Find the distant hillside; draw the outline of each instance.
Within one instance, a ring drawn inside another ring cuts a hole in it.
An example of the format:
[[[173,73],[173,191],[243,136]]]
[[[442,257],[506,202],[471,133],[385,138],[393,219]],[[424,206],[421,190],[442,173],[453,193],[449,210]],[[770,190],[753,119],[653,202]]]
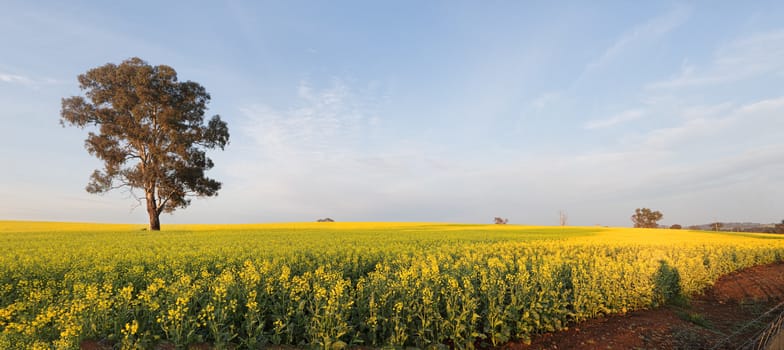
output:
[[[784,223],[777,224],[773,223],[767,224],[751,222],[718,222],[718,229],[717,227],[717,223],[712,223],[697,225],[692,225],[687,227],[688,229],[713,231],[715,230],[731,232],[750,232],[773,233],[784,233]]]

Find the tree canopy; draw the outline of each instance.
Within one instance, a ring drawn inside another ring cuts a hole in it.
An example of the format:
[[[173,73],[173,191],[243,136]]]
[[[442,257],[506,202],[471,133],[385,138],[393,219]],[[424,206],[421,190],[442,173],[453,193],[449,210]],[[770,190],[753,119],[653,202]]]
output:
[[[92,69],[78,76],[79,85],[85,96],[74,96],[62,99],[61,124],[82,128],[93,127],[85,142],[86,151],[104,162],[104,168],[93,172],[86,189],[89,193],[101,193],[123,187],[142,190],[146,201],[151,230],[160,230],[160,214],[187,207],[193,196],[208,197],[217,195],[222,183],[205,176],[205,172],[215,165],[206,155],[206,150],[217,148],[223,150],[229,141],[228,126],[217,114],[205,124],[204,115],[211,97],[200,84],[190,81],[180,82],[174,69],[165,65],[152,66],[140,58],[131,58],[117,65],[111,63]]]
[[[635,208],[635,214],[631,216],[635,228],[654,228],[658,227],[657,222],[663,218],[663,214],[658,211],[653,211],[648,208]]]

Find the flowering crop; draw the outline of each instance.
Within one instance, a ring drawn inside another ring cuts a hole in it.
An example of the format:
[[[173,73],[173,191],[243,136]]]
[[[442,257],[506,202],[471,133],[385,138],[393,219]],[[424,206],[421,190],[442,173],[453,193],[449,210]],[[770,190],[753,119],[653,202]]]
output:
[[[589,227],[565,228],[504,225],[466,225],[414,223],[300,223],[253,225],[173,225],[160,232],[146,232],[136,225],[0,222],[0,239],[5,247],[0,253],[0,349],[50,348],[75,350],[84,339],[106,340],[121,349],[144,349],[163,342],[179,347],[205,341],[218,347],[251,348],[282,344],[338,349],[353,345],[427,348],[447,344],[459,348],[471,348],[478,342],[499,346],[509,340],[526,340],[538,333],[558,330],[581,320],[661,305],[676,296],[698,293],[722,275],[749,266],[781,261],[784,254],[784,236]]]

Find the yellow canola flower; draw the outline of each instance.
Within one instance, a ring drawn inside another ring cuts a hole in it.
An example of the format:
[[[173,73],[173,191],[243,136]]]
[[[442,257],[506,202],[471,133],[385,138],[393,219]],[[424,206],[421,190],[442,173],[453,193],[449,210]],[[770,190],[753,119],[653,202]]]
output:
[[[560,227],[426,223],[287,223],[235,225],[165,225],[162,232],[141,231],[142,225],[114,225],[71,223],[0,222],[0,234],[5,247],[0,253],[0,279],[19,282],[0,286],[0,296],[12,298],[0,311],[0,325],[5,333],[14,332],[30,347],[40,343],[51,347],[59,336],[64,344],[88,337],[99,339],[119,336],[120,331],[134,344],[151,344],[160,339],[179,344],[196,341],[250,344],[255,340],[270,339],[287,344],[338,344],[356,336],[370,346],[424,346],[446,342],[461,348],[479,338],[498,340],[517,339],[562,327],[569,321],[654,306],[679,292],[692,293],[712,284],[719,276],[745,267],[779,261],[784,257],[784,236],[667,230],[591,227]]]

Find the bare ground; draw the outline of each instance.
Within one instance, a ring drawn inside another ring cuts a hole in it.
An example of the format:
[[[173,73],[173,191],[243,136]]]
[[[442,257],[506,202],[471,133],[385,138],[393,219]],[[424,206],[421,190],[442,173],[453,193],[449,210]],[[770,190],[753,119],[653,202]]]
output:
[[[530,345],[515,343],[506,344],[503,349],[723,349],[753,349],[755,345],[754,339],[770,322],[781,313],[781,307],[772,311],[784,301],[784,263],[753,267],[724,276],[702,294],[676,304],[655,309],[638,311],[587,321],[576,325],[565,331],[540,335],[534,338]]]

